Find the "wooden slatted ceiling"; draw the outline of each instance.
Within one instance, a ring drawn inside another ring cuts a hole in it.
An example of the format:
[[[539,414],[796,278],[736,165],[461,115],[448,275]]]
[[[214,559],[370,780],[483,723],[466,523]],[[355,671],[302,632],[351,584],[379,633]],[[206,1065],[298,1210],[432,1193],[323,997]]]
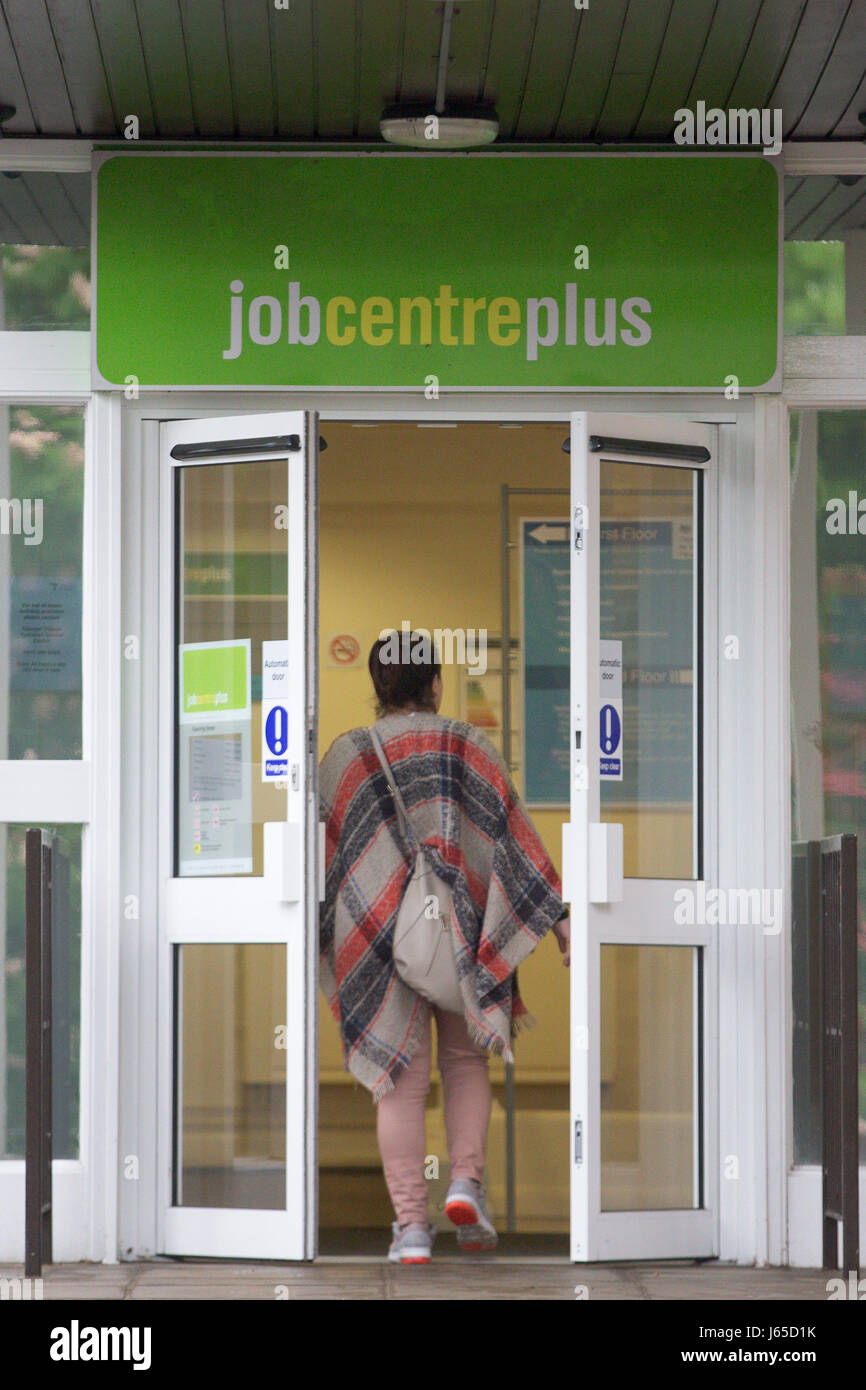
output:
[[[800,240],[816,240],[839,239],[845,230],[866,227],[866,176],[852,184],[845,184],[833,177],[788,178],[785,182],[785,239]]]
[[[635,127],[635,133],[639,138],[662,139],[671,131],[670,92],[679,84],[688,92],[700,64],[717,0],[676,0],[667,13],[665,28],[659,45],[654,68],[650,78]]]
[[[17,178],[0,177],[0,243],[11,244],[87,247],[90,242],[89,178],[86,174],[62,175],[51,173],[22,174]]]
[[[287,10],[276,10],[273,0],[0,0],[0,100],[18,108],[7,134],[119,137],[126,114],[137,114],[143,138],[377,140],[380,109],[396,101],[433,98],[442,18],[440,0],[291,0]],[[866,108],[866,0],[600,0],[579,11],[567,0],[461,0],[452,26],[448,95],[496,102],[503,140],[553,141],[671,139],[676,109],[704,100],[708,105],[782,107],[785,139],[856,139],[864,133],[857,114]]]

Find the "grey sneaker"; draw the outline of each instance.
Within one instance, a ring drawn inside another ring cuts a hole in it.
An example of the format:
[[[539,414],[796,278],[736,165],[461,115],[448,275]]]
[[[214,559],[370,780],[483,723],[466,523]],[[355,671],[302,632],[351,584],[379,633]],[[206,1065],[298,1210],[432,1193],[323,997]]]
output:
[[[388,1254],[389,1261],[399,1263],[411,1264],[430,1263],[432,1248],[437,1231],[435,1224],[410,1223],[403,1228],[395,1221],[392,1225],[393,1238]]]
[[[460,1249],[466,1251],[478,1251],[495,1249],[498,1241],[497,1233],[486,1210],[485,1189],[476,1180],[464,1179],[455,1179],[450,1184],[445,1201],[445,1214],[457,1228],[457,1238]]]

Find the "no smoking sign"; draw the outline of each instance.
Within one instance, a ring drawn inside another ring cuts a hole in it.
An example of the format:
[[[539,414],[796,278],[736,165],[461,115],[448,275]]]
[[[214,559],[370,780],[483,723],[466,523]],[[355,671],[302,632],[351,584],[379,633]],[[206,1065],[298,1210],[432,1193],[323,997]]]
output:
[[[326,663],[329,667],[346,669],[356,667],[361,664],[361,641],[357,634],[349,632],[341,632],[328,637],[326,644]]]

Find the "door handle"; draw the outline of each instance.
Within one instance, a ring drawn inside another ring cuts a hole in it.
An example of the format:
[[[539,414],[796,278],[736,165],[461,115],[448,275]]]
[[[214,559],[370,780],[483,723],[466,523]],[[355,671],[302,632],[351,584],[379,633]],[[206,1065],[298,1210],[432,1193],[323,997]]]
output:
[[[622,824],[594,823],[589,824],[588,867],[588,885],[578,882],[577,867],[581,863],[576,825],[566,822],[562,826],[562,896],[564,901],[574,903],[585,891],[589,902],[600,903],[621,901],[623,896],[623,828]]]
[[[577,838],[575,834],[577,827],[571,823],[565,822],[562,826],[562,897],[564,902],[573,903],[576,899],[580,888],[576,880],[576,866],[578,862],[578,851]]]
[[[614,823],[590,823],[589,828],[589,873],[588,900],[593,903],[608,903],[621,901],[623,897],[623,825]]]
[[[321,820],[318,824],[318,901],[323,902],[325,898],[326,882],[326,823]]]
[[[264,876],[268,898],[287,903],[300,902],[302,898],[301,867],[301,824],[293,822],[268,822],[263,825],[264,839]]]

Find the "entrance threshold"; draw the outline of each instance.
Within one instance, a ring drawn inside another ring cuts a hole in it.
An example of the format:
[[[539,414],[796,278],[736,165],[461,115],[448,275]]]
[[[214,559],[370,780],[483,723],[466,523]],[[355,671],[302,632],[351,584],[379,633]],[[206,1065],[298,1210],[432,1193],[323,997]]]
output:
[[[473,1255],[461,1252],[456,1244],[456,1228],[449,1226],[438,1231],[433,1249],[433,1257],[436,1262],[452,1258],[456,1263],[516,1261],[536,1260],[543,1263],[569,1261],[569,1233],[499,1233],[499,1243],[494,1251]],[[381,1260],[386,1258],[391,1236],[390,1228],[365,1227],[353,1229],[334,1229],[320,1230],[318,1259],[339,1260]]]

